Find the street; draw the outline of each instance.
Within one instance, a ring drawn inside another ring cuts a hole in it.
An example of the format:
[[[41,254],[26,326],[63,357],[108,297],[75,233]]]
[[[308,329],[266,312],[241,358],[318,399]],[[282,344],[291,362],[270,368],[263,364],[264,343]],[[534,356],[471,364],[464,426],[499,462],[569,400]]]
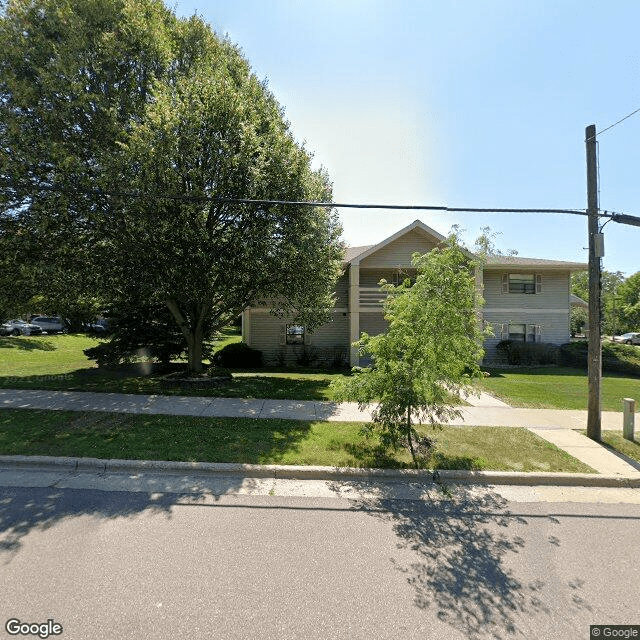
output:
[[[310,638],[518,638],[589,639],[589,624],[640,624],[640,506],[636,490],[547,490],[546,498],[529,488],[450,488],[449,494],[432,485],[410,488],[420,499],[397,499],[406,489],[390,484],[279,483],[217,478],[213,491],[182,477],[182,491],[167,491],[160,478],[147,477],[145,486],[115,488],[118,479],[76,475],[64,486],[46,486],[46,474],[0,474],[0,496],[0,551],[2,595],[0,638],[11,638],[4,626],[10,618],[33,624],[52,620],[62,626],[61,639],[265,638],[271,640]]]

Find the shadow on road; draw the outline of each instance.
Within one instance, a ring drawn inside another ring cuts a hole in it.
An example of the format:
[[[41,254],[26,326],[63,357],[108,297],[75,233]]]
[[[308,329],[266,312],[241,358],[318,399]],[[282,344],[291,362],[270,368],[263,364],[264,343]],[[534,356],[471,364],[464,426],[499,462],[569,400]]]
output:
[[[200,489],[193,488],[193,476],[174,474],[169,478],[159,476],[147,479],[145,483],[146,491],[101,490],[42,487],[0,487],[0,563],[7,565],[22,547],[24,538],[34,531],[48,529],[67,519],[86,516],[102,519],[132,518],[151,513],[155,514],[162,513],[171,519],[173,506],[186,500],[193,504],[204,502],[206,497],[216,500],[227,493],[235,493],[241,486],[249,491],[257,479],[229,476],[214,479],[216,489],[212,492],[205,485]],[[166,491],[167,482],[171,482],[175,488],[183,486],[184,490]]]
[[[432,489],[428,500],[391,500],[386,498],[383,489],[379,498],[354,501],[354,505],[391,524],[398,539],[398,548],[415,552],[417,561],[405,566],[391,559],[397,570],[403,573],[412,589],[415,607],[427,610],[471,640],[490,638],[498,640],[515,637],[529,637],[542,616],[548,622],[567,608],[592,610],[581,594],[582,581],[577,577],[561,587],[564,603],[558,601],[557,585],[547,584],[547,567],[539,566],[526,579],[514,570],[525,560],[518,555],[525,554],[527,544],[523,535],[527,535],[529,521],[524,517],[509,512],[506,499],[487,489],[479,491],[458,487],[453,494]],[[555,551],[561,544],[556,536],[551,535],[542,543]],[[545,517],[552,526],[561,524],[555,517]]]

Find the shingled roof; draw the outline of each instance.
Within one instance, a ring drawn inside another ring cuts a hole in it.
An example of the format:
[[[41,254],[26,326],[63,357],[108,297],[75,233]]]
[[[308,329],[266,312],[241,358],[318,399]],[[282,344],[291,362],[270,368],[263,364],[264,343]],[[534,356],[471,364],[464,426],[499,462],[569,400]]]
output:
[[[568,269],[573,271],[584,270],[588,268],[588,264],[574,262],[515,256],[488,256],[486,262],[486,267],[491,268],[517,267],[540,268],[555,268]]]

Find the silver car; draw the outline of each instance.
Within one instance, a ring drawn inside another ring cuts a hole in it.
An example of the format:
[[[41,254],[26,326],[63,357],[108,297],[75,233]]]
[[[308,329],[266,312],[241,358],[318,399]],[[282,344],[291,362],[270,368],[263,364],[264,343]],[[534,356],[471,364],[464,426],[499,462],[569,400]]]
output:
[[[625,344],[629,344],[640,345],[640,333],[636,332],[630,332],[617,336],[613,336],[613,342],[620,342]]]
[[[2,324],[0,330],[3,335],[12,335],[16,336],[23,335],[40,335],[44,332],[41,327],[35,324],[28,323],[22,320],[17,319],[11,320]]]
[[[61,317],[50,317],[39,316],[32,318],[31,323],[38,326],[48,334],[67,332],[67,328]]]

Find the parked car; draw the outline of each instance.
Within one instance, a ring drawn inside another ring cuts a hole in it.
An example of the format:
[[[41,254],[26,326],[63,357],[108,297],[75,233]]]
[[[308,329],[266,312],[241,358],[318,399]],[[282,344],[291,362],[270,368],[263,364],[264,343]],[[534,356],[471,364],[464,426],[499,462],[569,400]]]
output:
[[[109,333],[110,329],[109,323],[108,319],[100,319],[95,322],[86,324],[84,326],[87,332],[96,334],[100,335]]]
[[[51,334],[63,332],[67,332],[67,328],[61,317],[50,317],[39,316],[32,318],[31,323],[40,326],[47,334]]]
[[[44,332],[39,325],[28,323],[22,320],[16,319],[3,323],[1,326],[1,331],[2,335],[12,335],[16,336],[23,335],[40,335]]]
[[[619,342],[627,344],[631,344],[640,345],[640,333],[636,332],[630,332],[617,336],[613,336],[612,340],[615,342]]]

